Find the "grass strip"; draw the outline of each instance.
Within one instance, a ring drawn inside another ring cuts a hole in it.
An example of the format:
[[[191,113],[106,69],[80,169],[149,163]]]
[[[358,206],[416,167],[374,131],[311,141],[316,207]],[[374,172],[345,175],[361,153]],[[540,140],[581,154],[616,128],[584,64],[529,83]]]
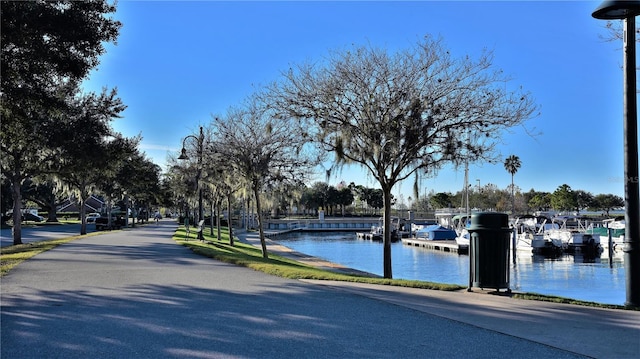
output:
[[[517,299],[532,300],[543,301],[557,303],[577,305],[609,309],[624,309],[631,310],[640,311],[640,307],[628,307],[620,305],[604,304],[599,303],[595,302],[584,301],[563,297],[533,293],[526,292],[524,293],[513,293],[512,297]]]
[[[411,280],[389,279],[339,273],[332,271],[320,269],[288,258],[269,253],[269,258],[263,258],[261,250],[251,245],[237,241],[235,241],[234,246],[229,245],[228,231],[223,231],[219,240],[204,233],[204,242],[197,240],[194,231],[188,237],[181,226],[175,233],[173,238],[180,244],[186,246],[196,253],[211,258],[224,262],[243,266],[269,274],[292,279],[311,279],[344,281],[373,284],[392,285],[416,288],[452,291],[464,289],[463,286]]]

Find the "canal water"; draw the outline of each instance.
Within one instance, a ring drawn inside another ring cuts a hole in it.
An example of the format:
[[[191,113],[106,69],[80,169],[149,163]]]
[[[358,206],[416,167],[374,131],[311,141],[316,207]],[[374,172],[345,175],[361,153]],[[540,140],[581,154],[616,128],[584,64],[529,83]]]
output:
[[[580,255],[565,255],[555,258],[536,255],[522,251],[517,251],[515,262],[510,259],[510,289],[517,291],[538,293],[606,304],[623,305],[626,299],[625,271],[622,252],[618,250],[610,259],[606,252],[595,258],[586,258]],[[280,243],[299,252],[318,257],[356,269],[383,276],[383,248],[381,242],[359,239],[354,232],[295,232],[278,236],[274,239]],[[418,280],[467,286],[469,282],[469,256],[405,245],[399,242],[392,244],[392,270],[394,279]]]

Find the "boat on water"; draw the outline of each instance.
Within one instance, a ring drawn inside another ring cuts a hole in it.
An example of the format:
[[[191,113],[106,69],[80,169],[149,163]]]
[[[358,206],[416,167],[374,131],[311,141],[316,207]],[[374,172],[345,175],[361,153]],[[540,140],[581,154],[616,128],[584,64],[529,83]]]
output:
[[[471,220],[471,214],[460,214],[452,217],[452,224],[454,227],[457,234],[456,241],[459,247],[470,247],[470,234],[468,230],[470,226]]]
[[[466,213],[460,213],[450,209],[446,209],[444,210],[436,211],[435,215],[437,224],[444,228],[454,231],[456,234],[455,238],[456,242],[460,248],[468,248],[470,244],[470,235],[467,228],[469,227],[471,215]]]
[[[457,236],[457,232],[449,228],[444,227],[440,225],[429,225],[415,231],[414,235],[415,239],[428,240],[455,240]]]
[[[405,224],[405,220],[398,217],[391,217],[391,242],[395,242],[399,241],[402,237],[408,237],[409,232],[404,230]],[[370,232],[357,232],[357,238],[362,239],[366,239],[374,241],[384,241],[384,233],[383,218],[381,217],[378,225],[372,226]]]
[[[458,233],[458,234],[455,239],[457,244],[458,244],[459,248],[469,248],[470,244],[470,234],[467,228],[462,228]]]
[[[586,230],[586,233],[599,235],[601,240],[600,245],[606,249],[611,248],[615,250],[621,249],[624,244],[625,232],[626,225],[624,219],[617,219],[614,218],[610,219],[602,220],[602,226],[592,226]]]
[[[562,244],[563,251],[570,253],[598,253],[602,251],[600,235],[595,233],[589,233],[588,230],[593,228],[592,225],[582,218],[574,216],[560,216],[553,218],[552,223],[557,225],[550,229],[544,231],[544,238],[553,241],[559,240]]]
[[[516,243],[515,248],[518,250],[530,251],[534,254],[548,255],[561,254],[564,250],[564,245],[560,239],[545,236],[545,232],[560,227],[553,223],[548,217],[540,215],[524,215],[516,218],[514,225],[516,233]]]

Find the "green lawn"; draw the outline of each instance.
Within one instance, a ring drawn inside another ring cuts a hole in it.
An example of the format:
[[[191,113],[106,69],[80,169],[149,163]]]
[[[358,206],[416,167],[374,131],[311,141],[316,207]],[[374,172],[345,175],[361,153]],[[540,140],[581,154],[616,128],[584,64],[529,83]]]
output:
[[[465,288],[458,285],[444,284],[420,281],[386,279],[382,278],[374,278],[366,276],[348,275],[320,269],[280,256],[270,253],[268,259],[263,258],[260,248],[236,241],[233,247],[229,245],[228,231],[222,231],[222,238],[218,240],[208,234],[208,230],[204,232],[205,242],[198,241],[194,232],[187,238],[183,226],[175,232],[174,238],[177,242],[192,249],[195,253],[225,262],[240,265],[270,274],[293,279],[313,279],[347,281],[376,284],[393,285],[427,289],[450,290],[459,290]]]

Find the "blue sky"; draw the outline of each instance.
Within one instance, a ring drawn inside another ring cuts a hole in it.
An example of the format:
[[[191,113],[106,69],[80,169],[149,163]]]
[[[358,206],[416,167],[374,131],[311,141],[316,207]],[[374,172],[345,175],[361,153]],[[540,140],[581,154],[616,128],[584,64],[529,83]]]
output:
[[[513,77],[509,87],[522,86],[534,95],[542,113],[527,124],[542,134],[533,138],[519,128],[505,135],[499,150],[503,157],[514,154],[520,157],[522,166],[515,176],[515,183],[523,190],[553,191],[562,184],[590,192],[623,195],[622,96],[622,43],[603,42],[605,21],[593,19],[591,14],[601,1],[522,1],[304,2],[134,1],[120,0],[115,17],[124,23],[116,46],[109,45],[99,67],[84,84],[85,91],[98,91],[103,87],[116,87],[127,108],[123,118],[114,121],[114,128],[127,136],[143,135],[142,150],[162,167],[168,153],[179,151],[183,138],[210,122],[212,115],[223,115],[228,107],[237,105],[260,86],[275,80],[292,64],[322,59],[332,51],[370,43],[394,51],[412,46],[426,34],[441,35],[453,55],[477,57],[483,48],[494,49],[494,65]],[[492,183],[505,189],[512,179],[501,164],[471,164],[469,178],[472,185]],[[464,169],[444,168],[433,178],[422,181],[421,191],[456,192],[463,187]],[[333,186],[342,180],[376,188],[374,180],[358,167],[345,169],[328,181]],[[407,182],[393,193],[411,197],[412,184]]]

